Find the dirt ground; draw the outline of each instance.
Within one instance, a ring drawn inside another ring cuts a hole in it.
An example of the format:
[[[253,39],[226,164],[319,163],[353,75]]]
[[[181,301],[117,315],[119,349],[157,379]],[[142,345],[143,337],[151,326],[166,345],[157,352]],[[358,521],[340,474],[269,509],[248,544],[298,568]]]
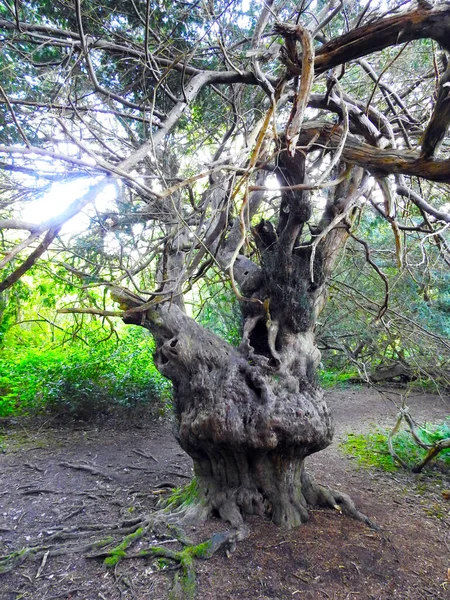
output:
[[[229,558],[221,550],[209,560],[197,562],[198,598],[206,600],[369,599],[417,599],[450,598],[450,503],[441,492],[450,489],[450,474],[437,471],[416,475],[401,472],[389,473],[358,468],[353,458],[344,456],[339,449],[339,442],[347,432],[362,432],[375,424],[392,425],[396,412],[393,404],[373,391],[352,388],[327,393],[336,423],[336,436],[332,446],[308,460],[308,468],[320,482],[349,493],[359,508],[382,528],[379,533],[333,510],[312,510],[310,521],[295,531],[284,531],[258,518],[249,519],[250,535]],[[102,530],[112,530],[121,522],[130,524],[137,515],[150,513],[167,485],[184,485],[192,475],[191,461],[178,448],[166,423],[154,422],[149,424],[96,427],[88,425],[57,429],[46,423],[38,429],[8,424],[0,432],[0,556],[30,545],[41,545],[63,539],[65,544],[80,545],[98,535],[92,524],[102,524]],[[86,553],[73,553],[26,561],[9,573],[0,576],[0,600],[49,600],[60,598],[79,600],[163,600],[169,598],[173,573],[159,563],[148,559],[123,560],[113,569],[104,569],[101,560],[85,558]],[[438,421],[450,414],[450,398],[413,394],[407,401],[414,418]],[[204,528],[187,532],[200,541],[223,528],[220,523],[212,521]],[[157,542],[175,548],[174,540],[165,538]],[[388,395],[398,401],[398,394],[392,389]]]

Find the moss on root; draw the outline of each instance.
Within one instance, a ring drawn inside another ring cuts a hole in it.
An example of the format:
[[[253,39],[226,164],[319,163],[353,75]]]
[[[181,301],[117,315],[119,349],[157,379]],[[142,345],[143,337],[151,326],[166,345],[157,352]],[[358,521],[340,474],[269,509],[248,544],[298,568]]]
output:
[[[196,592],[196,575],[194,566],[195,559],[210,559],[215,552],[225,545],[235,543],[236,533],[226,531],[214,534],[209,540],[196,545],[189,545],[178,551],[162,546],[154,545],[140,550],[133,555],[126,552],[127,548],[143,535],[146,530],[142,528],[127,536],[121,543],[107,552],[107,556],[104,560],[104,564],[109,567],[115,567],[120,560],[128,558],[146,558],[163,559],[178,564],[180,569],[175,574],[173,587],[169,596],[169,600],[194,600]]]
[[[34,554],[41,547],[30,548],[32,547],[25,547],[20,550],[12,552],[10,554],[0,557],[0,574],[6,573],[18,566],[23,562],[30,556]]]
[[[149,549],[153,555],[170,558],[180,564],[180,570],[175,574],[173,587],[169,596],[169,600],[194,600],[196,592],[196,576],[194,566],[194,561],[196,558],[203,559],[211,558],[215,551],[226,541],[225,534],[215,534],[211,539],[197,545],[188,546],[182,550],[177,552],[169,551],[166,548],[156,547]]]
[[[111,568],[111,567],[115,567],[122,558],[126,557],[126,549],[137,540],[143,536],[145,532],[145,529],[141,527],[134,532],[126,536],[121,543],[112,549],[107,553],[109,554],[104,560],[104,566]]]

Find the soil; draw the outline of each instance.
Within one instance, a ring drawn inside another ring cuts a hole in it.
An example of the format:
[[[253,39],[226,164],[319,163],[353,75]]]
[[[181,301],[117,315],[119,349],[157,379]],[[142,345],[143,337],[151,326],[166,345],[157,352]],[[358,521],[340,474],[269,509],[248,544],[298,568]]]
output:
[[[285,531],[259,518],[249,518],[250,536],[228,557],[222,549],[209,560],[197,561],[197,597],[205,600],[370,599],[429,599],[450,597],[450,502],[442,492],[450,489],[450,474],[431,469],[419,475],[397,471],[393,473],[359,468],[354,458],[342,454],[338,444],[348,432],[363,432],[377,424],[392,426],[397,411],[390,398],[398,402],[401,395],[392,389],[384,397],[369,389],[348,389],[328,392],[328,402],[335,416],[336,433],[333,445],[309,459],[307,466],[319,482],[349,493],[358,507],[381,527],[380,532],[333,510],[311,510],[309,522],[294,531]],[[191,460],[179,450],[167,423],[155,421],[149,423],[95,426],[87,424],[69,428],[4,424],[0,437],[0,554],[4,555],[22,547],[49,542],[50,535],[65,534],[64,543],[81,545],[94,534],[87,526],[101,523],[105,531],[138,515],[151,513],[169,485],[185,485],[192,475]],[[173,572],[151,559],[126,559],[112,569],[104,569],[101,559],[88,559],[85,552],[28,560],[0,578],[0,600],[49,600],[59,598],[79,600],[114,600],[118,599],[163,600],[169,597]],[[450,398],[413,394],[407,401],[416,420],[440,421],[450,413]],[[212,520],[204,527],[186,532],[200,542],[225,526]],[[167,538],[157,542],[175,550],[177,543]]]

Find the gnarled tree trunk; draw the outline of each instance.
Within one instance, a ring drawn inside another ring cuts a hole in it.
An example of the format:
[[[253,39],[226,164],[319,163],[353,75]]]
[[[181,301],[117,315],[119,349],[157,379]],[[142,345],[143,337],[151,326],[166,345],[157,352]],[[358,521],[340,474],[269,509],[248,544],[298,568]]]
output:
[[[201,492],[205,515],[215,509],[222,518],[237,526],[241,523],[241,514],[270,514],[276,523],[291,527],[299,524],[307,518],[306,504],[312,501],[311,490],[303,470],[304,459],[310,454],[326,447],[332,439],[331,419],[321,391],[314,381],[314,372],[318,355],[311,332],[286,335],[279,343],[279,363],[275,364],[267,357],[247,350],[244,343],[238,351],[203,329],[174,308],[164,310],[171,324],[177,322],[176,335],[157,334],[158,346],[156,361],[158,369],[173,381],[176,416],[175,434],[182,448],[192,457]]]
[[[301,233],[312,212],[308,191],[288,189],[284,192],[277,229],[264,219],[253,231],[261,256],[258,268],[241,254],[233,265],[235,278],[242,292],[243,336],[239,349],[234,348],[193,321],[175,304],[162,303],[146,313],[143,324],[151,330],[157,342],[155,362],[159,370],[173,382],[176,425],[175,434],[182,448],[192,457],[199,486],[199,500],[182,515],[185,520],[201,521],[214,511],[234,526],[241,526],[244,514],[270,515],[275,523],[289,527],[297,526],[308,517],[307,506],[312,504],[341,505],[360,518],[347,496],[331,492],[313,482],[304,470],[305,457],[330,445],[333,431],[330,415],[315,377],[320,355],[315,343],[314,330],[317,317],[326,300],[326,276],[347,233],[346,227],[326,230],[338,213],[345,215],[361,182],[361,170],[356,170],[330,193],[326,209],[314,233],[316,242],[302,242]],[[294,186],[305,180],[305,159],[299,152],[293,158],[282,152],[279,159],[278,177],[285,187]],[[234,244],[232,233],[228,241]]]

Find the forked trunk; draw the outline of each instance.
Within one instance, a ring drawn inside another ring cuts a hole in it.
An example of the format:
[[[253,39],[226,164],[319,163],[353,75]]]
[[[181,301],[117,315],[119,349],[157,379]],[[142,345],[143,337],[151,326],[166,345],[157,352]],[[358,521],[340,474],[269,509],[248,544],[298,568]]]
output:
[[[282,183],[292,187],[284,190],[277,228],[263,219],[253,231],[260,257],[260,267],[239,253],[233,265],[235,279],[242,293],[243,336],[239,349],[234,348],[193,321],[175,304],[160,304],[151,309],[139,323],[151,329],[157,344],[155,364],[174,384],[175,434],[182,448],[192,457],[198,482],[198,496],[195,503],[181,507],[178,517],[195,522],[206,518],[214,511],[234,526],[241,527],[244,514],[269,515],[275,523],[289,527],[297,526],[308,517],[307,506],[312,504],[341,505],[355,516],[363,518],[354,508],[349,498],[315,484],[305,473],[304,461],[307,456],[324,448],[331,442],[333,430],[329,413],[316,379],[316,370],[321,357],[314,340],[314,327],[326,297],[326,277],[347,234],[347,227],[332,228],[333,219],[351,203],[361,181],[362,172],[355,170],[336,187],[330,196],[322,219],[314,229],[313,239],[306,239],[301,233],[313,214],[309,194],[297,186],[305,180],[305,158],[300,152],[293,157],[281,151],[277,175]],[[224,266],[228,264],[240,236],[239,222],[235,223],[220,257]]]

